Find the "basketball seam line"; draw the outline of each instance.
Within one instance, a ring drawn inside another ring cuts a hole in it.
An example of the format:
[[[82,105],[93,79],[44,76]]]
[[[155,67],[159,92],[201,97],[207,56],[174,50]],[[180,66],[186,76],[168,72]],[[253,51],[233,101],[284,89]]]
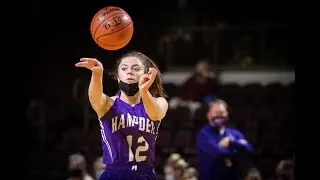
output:
[[[93,36],[94,38],[97,31],[101,26],[103,23],[104,25],[104,22],[117,15],[122,14],[124,13],[117,13],[115,14],[114,14],[108,18],[102,21],[97,28],[96,27],[94,34],[93,32]],[[97,39],[100,37],[95,38]],[[131,21],[132,21],[132,20],[131,19]]]
[[[126,40],[125,42],[118,44],[106,44],[98,40],[97,39],[97,43],[102,45],[111,46],[118,46],[128,43]]]
[[[131,23],[124,27],[115,31],[105,34],[102,35],[96,38],[98,42],[99,38],[100,38],[104,36],[106,36],[120,31],[128,27],[134,23],[132,21]]]
[[[115,14],[114,14],[106,19],[104,20],[102,20],[102,21],[97,27],[95,30],[95,32],[93,34],[93,39],[97,31],[101,26],[104,22],[113,17],[116,15],[120,14],[122,13],[117,13]],[[96,16],[96,18],[97,18],[97,17]]]
[[[93,24],[94,20],[95,19],[96,19],[98,15],[102,15],[98,13],[101,12],[99,11],[106,12],[108,11],[108,8],[106,7],[102,9],[97,12],[92,19],[90,27],[90,31],[91,31],[94,23]],[[122,11],[123,11],[121,8],[119,9]],[[111,9],[113,6],[110,6]],[[103,23],[103,22],[104,21],[100,22]],[[100,24],[99,25],[100,27]]]

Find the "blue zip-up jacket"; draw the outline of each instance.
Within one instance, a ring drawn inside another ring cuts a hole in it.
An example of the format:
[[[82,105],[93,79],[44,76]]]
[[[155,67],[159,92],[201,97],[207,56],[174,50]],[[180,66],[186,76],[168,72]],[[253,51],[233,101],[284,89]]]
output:
[[[245,139],[243,134],[237,130],[232,128],[225,128],[224,132],[220,132],[208,124],[205,126],[198,132],[197,137],[196,147],[197,151],[198,164],[199,180],[238,180],[238,175],[236,167],[238,163],[235,158],[237,151],[242,151],[253,152],[253,148]],[[230,141],[230,146],[226,149],[219,147],[219,141],[225,137],[229,137]]]

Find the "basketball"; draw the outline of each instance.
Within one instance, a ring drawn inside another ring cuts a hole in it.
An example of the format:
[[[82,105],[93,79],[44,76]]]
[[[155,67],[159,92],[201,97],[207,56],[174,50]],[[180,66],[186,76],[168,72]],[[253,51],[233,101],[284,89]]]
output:
[[[91,22],[90,30],[92,37],[96,43],[98,45],[102,48],[106,50],[117,50],[122,48],[127,45],[130,41],[133,35],[134,29],[132,20],[128,13],[122,9],[118,7],[109,6],[101,9],[95,14]]]

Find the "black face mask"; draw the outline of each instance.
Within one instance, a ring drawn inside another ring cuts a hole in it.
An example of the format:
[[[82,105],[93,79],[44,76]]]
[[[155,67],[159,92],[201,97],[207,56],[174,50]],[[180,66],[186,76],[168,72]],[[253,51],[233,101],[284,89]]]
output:
[[[120,80],[119,85],[120,90],[121,90],[128,96],[132,96],[136,95],[139,90],[138,83],[136,83],[128,84],[121,81]]]

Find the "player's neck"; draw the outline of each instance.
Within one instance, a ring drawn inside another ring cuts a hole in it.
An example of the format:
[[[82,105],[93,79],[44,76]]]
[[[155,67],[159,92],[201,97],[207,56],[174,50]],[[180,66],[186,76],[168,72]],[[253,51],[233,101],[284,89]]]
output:
[[[141,99],[141,97],[139,93],[135,94],[137,95],[132,96],[128,96],[123,93],[121,93],[120,97],[123,101],[132,106],[136,105],[136,104],[140,103]]]

